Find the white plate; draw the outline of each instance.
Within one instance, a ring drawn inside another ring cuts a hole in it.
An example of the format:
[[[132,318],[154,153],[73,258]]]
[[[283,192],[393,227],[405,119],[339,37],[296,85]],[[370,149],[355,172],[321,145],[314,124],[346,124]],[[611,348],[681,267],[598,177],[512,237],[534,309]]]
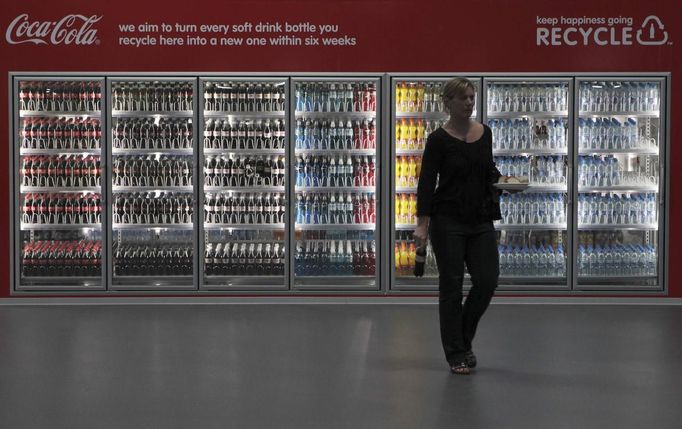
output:
[[[523,191],[529,188],[529,184],[527,183],[496,183],[492,185],[497,188],[502,190]]]

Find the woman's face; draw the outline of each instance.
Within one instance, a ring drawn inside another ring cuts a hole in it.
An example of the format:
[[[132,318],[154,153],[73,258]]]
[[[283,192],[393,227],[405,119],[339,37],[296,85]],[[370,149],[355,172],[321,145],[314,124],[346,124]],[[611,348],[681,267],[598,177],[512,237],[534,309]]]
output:
[[[475,91],[471,88],[467,88],[463,93],[455,95],[453,98],[445,97],[445,104],[452,117],[459,118],[468,118],[472,115],[475,104]]]

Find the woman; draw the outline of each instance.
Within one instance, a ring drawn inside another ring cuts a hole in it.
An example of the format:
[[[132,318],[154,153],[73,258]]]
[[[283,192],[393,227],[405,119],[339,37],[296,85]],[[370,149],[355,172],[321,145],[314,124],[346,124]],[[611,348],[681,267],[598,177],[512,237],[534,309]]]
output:
[[[472,348],[472,342],[479,321],[489,304],[497,286],[499,267],[496,235],[492,220],[500,219],[499,196],[493,185],[501,175],[495,166],[492,155],[492,136],[490,128],[471,119],[475,103],[475,86],[466,78],[453,78],[445,84],[441,96],[450,117],[446,123],[428,136],[424,152],[418,186],[417,203],[418,225],[413,235],[418,244],[426,243],[429,232],[439,272],[439,307],[441,338],[446,358],[453,374],[468,374],[477,364]],[[473,285],[463,306],[462,289],[465,262]]]

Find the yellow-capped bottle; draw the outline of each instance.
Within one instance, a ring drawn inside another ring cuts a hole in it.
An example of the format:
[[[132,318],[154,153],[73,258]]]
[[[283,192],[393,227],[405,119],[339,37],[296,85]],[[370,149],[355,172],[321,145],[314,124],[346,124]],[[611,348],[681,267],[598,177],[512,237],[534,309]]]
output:
[[[407,195],[403,193],[402,195],[401,193],[400,204],[401,222],[399,223],[408,223],[409,209],[409,202],[407,198]]]
[[[398,111],[404,112],[407,111],[407,94],[408,92],[407,85],[404,81],[399,87],[398,92],[397,102],[399,103],[398,106]]]
[[[407,111],[410,112],[415,112],[416,108],[416,97],[417,93],[416,88],[414,83],[409,83],[408,87],[407,88]]]
[[[401,244],[400,253],[400,265],[402,269],[408,269],[409,265],[409,256],[407,247],[406,242],[403,241]]]
[[[416,202],[415,194],[410,194],[410,196],[408,202],[408,223],[412,224],[416,224],[417,203]]]
[[[407,157],[401,157],[401,181],[402,185],[400,186],[409,186],[408,183],[408,179],[409,169]]]
[[[400,272],[401,268],[400,259],[400,250],[398,242],[395,243],[394,251],[395,257],[394,255],[395,263],[395,267],[396,271]]]
[[[423,82],[418,82],[417,85],[417,102],[416,109],[419,113],[424,111],[424,96],[425,90]]]
[[[417,186],[417,183],[418,177],[416,173],[416,164],[414,156],[410,156],[409,158],[408,167],[408,186],[415,187]]]
[[[425,141],[425,132],[424,121],[420,119],[417,121],[416,128],[416,132],[417,148],[418,150],[422,150],[424,149]]]
[[[414,150],[416,147],[416,134],[417,134],[415,121],[412,119],[410,119],[409,122],[407,129],[407,148],[410,150]]]
[[[401,220],[401,208],[400,195],[396,193],[395,200],[395,209],[394,207],[395,213],[395,222],[398,223],[402,223]]]
[[[396,158],[395,166],[396,176],[396,187],[405,186],[401,184],[401,165],[402,167],[401,158],[403,158],[399,156],[397,157]]]
[[[416,165],[415,174],[417,178],[417,182],[420,175],[421,170],[422,158],[421,156],[417,156],[415,160]]]
[[[410,243],[408,254],[408,266],[410,271],[414,269],[416,253],[416,248],[414,243]]]

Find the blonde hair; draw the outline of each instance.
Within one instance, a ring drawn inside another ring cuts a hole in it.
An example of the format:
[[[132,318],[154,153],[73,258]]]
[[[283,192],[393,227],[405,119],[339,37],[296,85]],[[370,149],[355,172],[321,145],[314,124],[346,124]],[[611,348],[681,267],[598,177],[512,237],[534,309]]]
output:
[[[455,77],[446,82],[442,89],[441,97],[451,99],[462,94],[464,94],[467,89],[471,88],[475,93],[476,89],[475,86],[469,79],[462,77]]]

